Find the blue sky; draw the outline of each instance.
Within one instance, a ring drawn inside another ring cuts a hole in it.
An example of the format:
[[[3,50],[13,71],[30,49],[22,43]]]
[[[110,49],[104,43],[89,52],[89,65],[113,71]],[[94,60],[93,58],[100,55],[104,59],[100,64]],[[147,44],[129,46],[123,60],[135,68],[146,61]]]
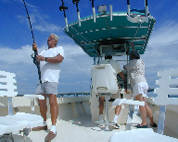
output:
[[[28,4],[27,6],[32,20],[36,41],[40,49],[41,50],[46,48],[46,41],[49,34],[54,33],[58,34],[60,37],[59,45],[63,45],[65,52],[65,59],[62,65],[62,69],[59,87],[59,92],[84,91],[89,91],[90,85],[90,69],[93,62],[91,58],[90,58],[63,32],[63,28],[65,25],[62,13],[58,10],[61,0],[26,0]],[[1,36],[0,41],[0,70],[3,70],[16,73],[19,93],[34,93],[34,92],[38,79],[36,67],[34,66],[30,57],[32,52],[31,47],[32,41],[28,23],[27,23],[25,10],[21,0],[0,0],[0,32]],[[156,23],[153,31],[145,54],[142,56],[146,65],[146,76],[150,86],[155,87],[154,83],[156,79],[156,71],[163,70],[170,68],[174,68],[178,66],[178,24],[178,0],[165,0],[159,1],[153,0],[149,0],[149,8],[152,16],[156,18]],[[101,4],[105,4],[107,5],[112,4],[114,11],[125,11],[127,7],[126,4],[126,0],[100,0],[96,2],[96,7]],[[90,0],[81,0],[79,7],[81,12],[81,18],[92,14]],[[77,19],[76,9],[71,0],[64,0],[69,9],[67,13],[69,23]],[[131,0],[131,8],[144,9],[144,0]]]

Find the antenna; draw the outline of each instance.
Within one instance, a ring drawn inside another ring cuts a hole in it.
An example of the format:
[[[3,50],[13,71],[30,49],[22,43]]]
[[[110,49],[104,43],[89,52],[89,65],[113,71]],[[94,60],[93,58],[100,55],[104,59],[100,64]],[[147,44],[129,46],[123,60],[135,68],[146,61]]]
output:
[[[65,21],[66,25],[66,30],[69,31],[68,20],[67,21],[66,10],[69,8],[65,6],[64,5],[64,0],[61,0],[62,4],[59,8],[60,11],[63,11]]]
[[[94,0],[90,0],[92,4],[93,17],[95,24],[96,22],[96,11],[94,5]]]
[[[128,12],[128,16],[130,16],[130,0],[127,0]]]
[[[79,6],[78,5],[80,0],[72,0],[73,4],[75,4],[77,9],[77,13],[79,24],[80,27],[81,25],[81,20],[80,15]]]

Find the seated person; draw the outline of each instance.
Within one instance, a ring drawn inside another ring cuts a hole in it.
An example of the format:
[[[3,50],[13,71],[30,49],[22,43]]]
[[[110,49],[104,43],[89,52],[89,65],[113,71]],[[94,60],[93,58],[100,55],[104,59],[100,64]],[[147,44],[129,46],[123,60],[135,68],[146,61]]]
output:
[[[122,78],[124,79],[124,75],[121,71],[120,69],[120,65],[119,62],[118,62],[114,60],[112,60],[112,56],[110,55],[106,56],[105,55],[105,60],[102,61],[101,64],[111,64],[111,66],[112,66],[116,73],[116,76],[118,73],[121,77]],[[100,96],[102,97],[99,97],[99,123],[104,123],[104,118],[103,114],[104,106],[105,97],[104,96]],[[114,122],[114,126],[117,128],[119,128],[118,124],[117,126],[117,121],[115,121],[119,118],[118,117],[119,112],[120,114],[121,106],[117,106],[115,110],[115,114],[113,122]]]

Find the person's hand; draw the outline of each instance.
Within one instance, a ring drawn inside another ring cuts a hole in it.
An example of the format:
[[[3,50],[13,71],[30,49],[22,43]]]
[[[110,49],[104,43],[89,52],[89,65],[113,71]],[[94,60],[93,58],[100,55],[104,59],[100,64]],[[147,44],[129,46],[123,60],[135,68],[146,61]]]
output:
[[[33,51],[37,51],[37,44],[35,43],[33,43],[32,46]]]
[[[41,56],[42,55],[37,55],[36,57],[38,61],[45,61],[45,57]]]

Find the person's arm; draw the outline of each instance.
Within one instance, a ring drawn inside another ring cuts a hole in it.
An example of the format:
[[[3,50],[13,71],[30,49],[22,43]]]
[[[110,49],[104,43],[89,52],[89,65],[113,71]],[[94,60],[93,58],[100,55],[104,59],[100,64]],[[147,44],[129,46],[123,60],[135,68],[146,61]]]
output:
[[[120,72],[118,73],[119,75],[122,79],[123,80],[125,80],[125,77],[123,72]]]
[[[64,57],[59,54],[57,56],[53,57],[46,57],[38,55],[37,58],[37,60],[41,61],[45,61],[51,63],[61,63],[63,61]]]

